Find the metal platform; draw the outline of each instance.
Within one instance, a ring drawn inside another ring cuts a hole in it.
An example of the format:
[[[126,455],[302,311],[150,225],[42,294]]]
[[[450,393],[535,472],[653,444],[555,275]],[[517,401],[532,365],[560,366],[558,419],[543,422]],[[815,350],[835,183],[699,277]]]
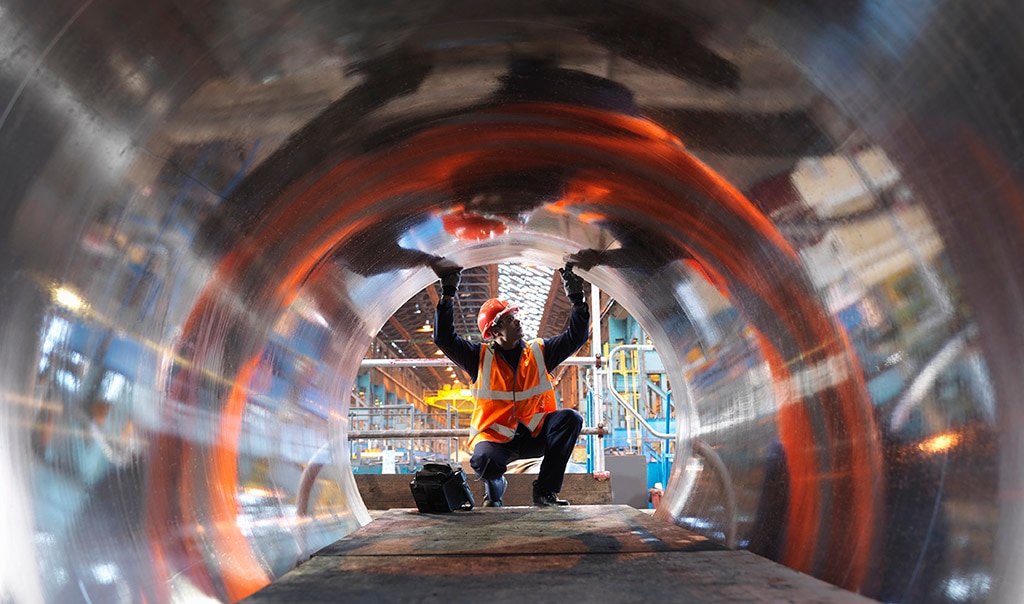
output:
[[[558,508],[513,507],[480,509],[450,514],[422,514],[414,509],[396,509],[383,513],[362,529],[324,549],[303,564],[244,601],[249,603],[310,602],[485,602],[489,604],[537,602],[802,602],[867,602],[872,601],[746,552],[729,550],[701,536],[627,506],[605,505]]]

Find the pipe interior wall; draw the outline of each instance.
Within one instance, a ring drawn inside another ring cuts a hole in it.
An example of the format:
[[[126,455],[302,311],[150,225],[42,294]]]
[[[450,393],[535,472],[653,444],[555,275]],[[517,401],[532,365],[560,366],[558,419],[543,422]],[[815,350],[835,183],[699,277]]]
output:
[[[0,486],[3,496],[0,601],[238,601],[370,520],[353,481],[347,436],[349,393],[370,340],[405,301],[433,282],[440,257],[468,268],[517,261],[557,267],[573,254],[583,275],[639,320],[661,354],[675,394],[677,456],[657,516],[724,541],[725,526],[736,527],[736,545],[854,592],[892,602],[1014,601],[1024,590],[1024,442],[1024,265],[1019,261],[1024,223],[1024,140],[1019,105],[1024,9],[1014,1],[755,2],[487,2],[456,0],[363,3],[277,0],[8,2],[0,3],[0,155],[3,261],[0,265]],[[297,514],[298,485],[306,478],[315,482]],[[734,494],[735,517],[724,518],[726,491]]]

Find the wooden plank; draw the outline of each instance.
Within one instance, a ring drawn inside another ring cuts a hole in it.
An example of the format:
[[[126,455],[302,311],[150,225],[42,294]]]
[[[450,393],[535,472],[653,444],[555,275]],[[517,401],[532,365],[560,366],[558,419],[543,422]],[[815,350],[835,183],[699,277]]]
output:
[[[385,510],[395,508],[415,508],[409,484],[413,477],[413,474],[355,474],[356,483],[362,498],[368,509],[375,510]],[[612,483],[607,480],[601,481],[594,478],[592,474],[566,474],[560,496],[577,505],[593,505],[612,503]],[[504,504],[511,506],[529,506],[532,502],[532,483],[536,478],[536,474],[507,474],[508,486],[504,498]],[[475,479],[471,470],[467,473],[471,490],[478,505],[483,503],[483,483]]]

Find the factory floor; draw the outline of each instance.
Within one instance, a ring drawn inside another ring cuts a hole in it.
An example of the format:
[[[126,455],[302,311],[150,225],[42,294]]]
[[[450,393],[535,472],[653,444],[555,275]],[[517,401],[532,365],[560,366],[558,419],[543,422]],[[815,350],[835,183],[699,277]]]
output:
[[[376,515],[370,524],[322,550],[306,562],[244,601],[251,604],[293,602],[459,602],[491,604],[541,602],[604,603],[615,602],[805,602],[850,603],[871,601],[752,554],[727,549],[703,537],[625,505],[576,505],[564,508],[511,507],[478,509],[448,514],[423,514],[414,509],[393,509]]]

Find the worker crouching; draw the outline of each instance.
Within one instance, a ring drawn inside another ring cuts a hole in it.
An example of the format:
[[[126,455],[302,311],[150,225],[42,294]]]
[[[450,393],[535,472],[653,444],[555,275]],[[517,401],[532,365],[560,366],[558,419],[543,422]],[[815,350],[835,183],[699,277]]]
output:
[[[474,409],[471,421],[471,466],[485,487],[484,507],[500,507],[507,482],[504,475],[510,462],[523,458],[543,457],[537,480],[533,484],[533,504],[539,506],[564,506],[570,503],[557,497],[561,489],[566,467],[582,428],[583,419],[574,409],[557,409],[550,372],[580,348],[589,337],[589,309],[585,301],[584,281],[568,267],[560,271],[565,292],[573,303],[568,328],[554,337],[524,342],[521,322],[516,315],[519,309],[505,300],[491,299],[483,304],[478,315],[478,326],[487,343],[468,341],[455,333],[453,299],[459,286],[461,269],[455,268],[439,272],[442,288],[434,323],[434,342],[448,358],[468,373],[473,384]]]

